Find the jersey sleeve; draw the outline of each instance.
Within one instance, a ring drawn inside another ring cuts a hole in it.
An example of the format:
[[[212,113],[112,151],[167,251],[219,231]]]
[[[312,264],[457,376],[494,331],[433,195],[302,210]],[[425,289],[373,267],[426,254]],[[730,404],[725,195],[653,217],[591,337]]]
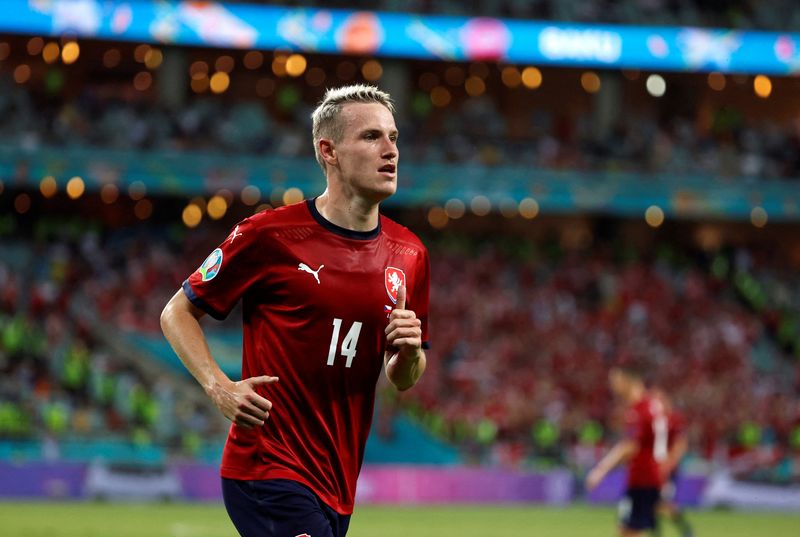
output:
[[[422,338],[423,348],[428,350],[429,346],[428,314],[429,310],[430,267],[429,257],[427,250],[423,248],[418,258],[415,270],[415,276],[409,302],[409,306],[415,313],[421,322]]]
[[[183,291],[191,302],[217,320],[225,319],[247,289],[263,277],[264,267],[262,260],[263,245],[259,244],[259,233],[250,220],[245,220],[236,225],[227,237],[183,283]]]

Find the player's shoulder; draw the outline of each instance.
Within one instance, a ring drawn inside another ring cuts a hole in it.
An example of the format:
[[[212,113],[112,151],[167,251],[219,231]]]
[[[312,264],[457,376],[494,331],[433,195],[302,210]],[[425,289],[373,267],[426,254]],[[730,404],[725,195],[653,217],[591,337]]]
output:
[[[283,227],[290,227],[294,225],[308,225],[310,222],[310,215],[308,210],[306,201],[301,202],[261,211],[244,220],[248,222],[257,229]]]
[[[260,240],[278,239],[299,240],[313,235],[313,221],[305,201],[297,203],[261,211],[243,220],[240,224],[243,230],[251,230],[255,232],[255,236]]]
[[[381,232],[391,247],[397,250],[401,253],[405,253],[411,255],[427,255],[427,250],[421,240],[416,234],[406,227],[381,214]]]

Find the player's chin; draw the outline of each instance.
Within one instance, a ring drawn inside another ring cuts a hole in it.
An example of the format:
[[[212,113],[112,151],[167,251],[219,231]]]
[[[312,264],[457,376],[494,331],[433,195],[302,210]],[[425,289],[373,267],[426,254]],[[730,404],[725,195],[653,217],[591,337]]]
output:
[[[375,200],[379,202],[395,194],[397,190],[397,184],[395,179],[391,181],[384,181],[374,186],[371,193]]]

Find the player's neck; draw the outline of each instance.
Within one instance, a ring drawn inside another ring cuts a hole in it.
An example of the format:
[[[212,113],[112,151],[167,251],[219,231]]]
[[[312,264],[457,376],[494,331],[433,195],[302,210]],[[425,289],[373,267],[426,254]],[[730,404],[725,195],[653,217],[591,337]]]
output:
[[[340,227],[355,231],[372,231],[378,226],[379,214],[378,204],[354,197],[347,197],[328,190],[315,199],[315,204],[320,215],[330,222]]]
[[[629,394],[629,400],[631,404],[635,404],[642,400],[645,397],[646,391],[644,386],[636,384],[636,385],[631,386]]]

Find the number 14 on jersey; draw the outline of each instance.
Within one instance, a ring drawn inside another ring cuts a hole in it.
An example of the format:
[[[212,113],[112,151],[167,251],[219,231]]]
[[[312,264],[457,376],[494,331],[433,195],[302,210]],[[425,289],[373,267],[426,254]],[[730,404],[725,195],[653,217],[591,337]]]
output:
[[[362,322],[355,321],[348,331],[341,344],[340,354],[347,358],[346,367],[350,368],[357,351],[356,347],[362,326]],[[340,332],[341,331],[342,319],[334,318],[333,323],[333,330],[329,350],[327,362],[327,366],[333,366],[336,358]]]

